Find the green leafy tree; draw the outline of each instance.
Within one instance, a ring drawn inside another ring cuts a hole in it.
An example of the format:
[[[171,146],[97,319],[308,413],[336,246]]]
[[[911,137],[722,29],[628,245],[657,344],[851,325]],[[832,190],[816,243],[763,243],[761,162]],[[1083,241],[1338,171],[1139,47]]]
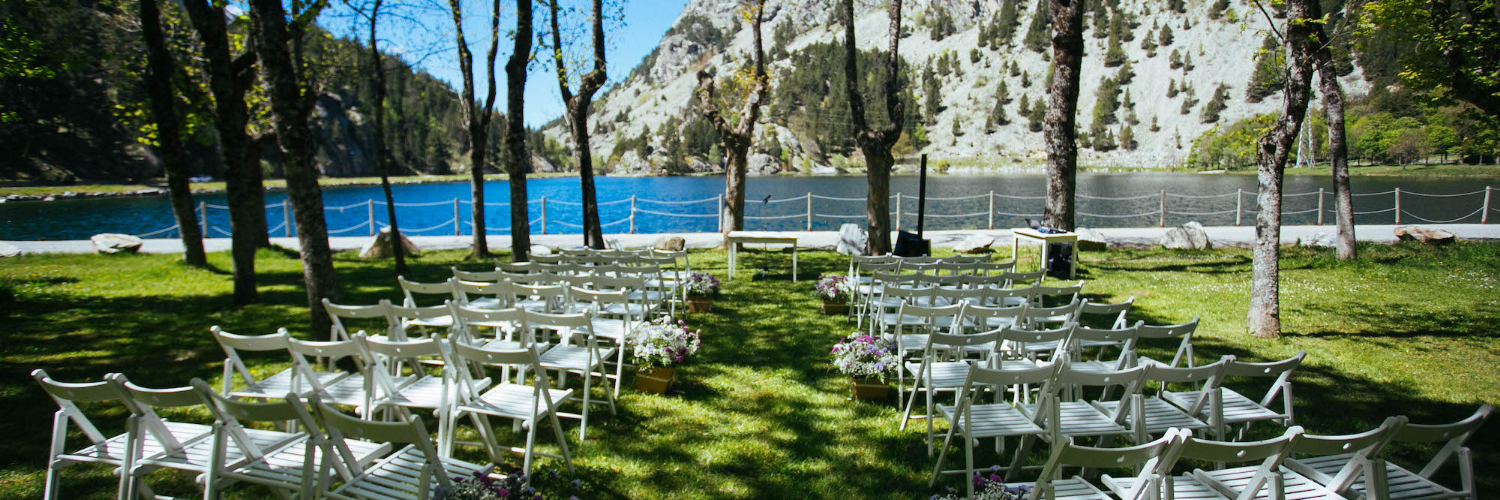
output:
[[[1437,90],[1441,100],[1454,99],[1470,103],[1490,116],[1500,116],[1500,10],[1495,1],[1441,2],[1422,0],[1373,0],[1363,6],[1360,29],[1367,34],[1382,31],[1402,47],[1398,57],[1403,66],[1399,76],[1404,83],[1414,89]]]

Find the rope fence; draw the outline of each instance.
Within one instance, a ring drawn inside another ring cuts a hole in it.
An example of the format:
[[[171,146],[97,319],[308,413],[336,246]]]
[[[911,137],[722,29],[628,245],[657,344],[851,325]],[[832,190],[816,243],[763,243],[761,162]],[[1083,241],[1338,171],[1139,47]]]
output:
[[[1079,226],[1117,227],[1131,219],[1154,217],[1160,227],[1208,217],[1207,225],[1243,225],[1259,213],[1255,192],[1239,189],[1233,192],[1213,194],[1156,193],[1133,196],[1110,197],[1079,194]],[[1366,218],[1363,224],[1383,222],[1369,217],[1390,213],[1390,221],[1399,226],[1404,218],[1429,224],[1468,223],[1488,224],[1490,212],[1500,213],[1500,208],[1492,203],[1493,187],[1450,194],[1411,192],[1399,188],[1371,193],[1351,193],[1359,201],[1352,214]],[[690,200],[655,200],[632,197],[595,203],[614,220],[600,225],[636,232],[720,232],[725,199],[721,196]],[[852,210],[847,203],[867,201],[866,197],[832,197],[810,193],[782,199],[747,200],[745,219],[764,227],[746,227],[757,230],[812,230],[817,226],[836,228],[838,224],[866,219],[862,210]],[[927,198],[927,216],[948,229],[995,229],[997,216],[1004,227],[1025,225],[1023,220],[1043,217],[1035,201],[1045,197],[990,192],[986,194]],[[464,212],[472,212],[473,202],[456,198],[444,201],[394,204],[405,212],[401,220],[427,226],[417,229],[402,229],[404,234],[433,236],[451,226],[451,235],[462,235],[474,226]],[[387,226],[384,200],[371,199],[351,204],[324,207],[330,218],[329,235],[373,234]],[[1282,199],[1297,206],[1282,210],[1283,217],[1317,215],[1294,222],[1322,225],[1333,220],[1333,191],[1321,189],[1315,191],[1283,194]],[[525,203],[537,218],[528,222],[542,235],[555,227],[570,233],[583,229],[579,218],[576,222],[549,216],[548,206],[564,207],[563,214],[580,217],[582,202],[540,198]],[[269,234],[290,237],[296,233],[288,201],[266,205],[267,218],[278,216],[282,220],[268,230]],[[225,212],[228,206],[199,202],[196,212],[202,234],[231,235],[224,225],[210,224],[212,211]],[[917,216],[908,203],[919,198],[898,192],[892,195],[892,226],[900,231],[904,220]],[[177,224],[137,235],[164,238],[177,236]],[[1456,209],[1465,197],[1474,198],[1476,209],[1455,218],[1445,218],[1468,208]],[[1420,199],[1447,199],[1444,213],[1424,204]],[[836,210],[814,208],[820,202],[844,203]],[[510,202],[482,204],[486,207],[509,207]],[[690,207],[712,203],[712,212]],[[510,228],[484,228],[488,231],[508,232]],[[333,228],[334,221],[351,225]],[[1417,201],[1405,208],[1402,201]],[[363,221],[356,214],[363,210]],[[796,202],[802,205],[781,205]]]

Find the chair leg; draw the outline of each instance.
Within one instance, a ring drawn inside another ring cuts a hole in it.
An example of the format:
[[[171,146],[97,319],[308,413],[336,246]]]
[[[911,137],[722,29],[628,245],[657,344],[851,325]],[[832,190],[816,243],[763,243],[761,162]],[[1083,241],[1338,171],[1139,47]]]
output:
[[[590,411],[591,401],[591,388],[592,376],[586,372],[581,376],[584,380],[583,395],[583,408],[581,414],[581,423],[579,433],[579,439],[581,444],[585,439],[586,435],[586,430]]]
[[[571,476],[576,473],[571,460],[571,454],[563,434],[560,422],[557,416],[554,408],[549,413],[549,419],[554,430],[554,434],[561,451]],[[534,434],[536,430],[534,424],[531,434]],[[530,452],[530,446],[527,451]]]
[[[1009,481],[1014,478],[1016,472],[1020,470],[1025,457],[1036,438],[1036,435],[1027,435],[1022,438],[1016,450],[1016,454],[1006,473],[1005,481]]]
[[[912,407],[916,398],[915,394],[921,387],[921,383],[920,379],[914,379],[913,392],[912,396],[907,398],[905,408],[899,430],[904,431],[910,419]],[[898,396],[904,391],[898,387]]]
[[[533,459],[535,436],[537,432],[537,422],[533,420],[527,433],[523,463],[523,474],[527,476],[531,475],[531,467]],[[563,441],[559,430],[558,437],[559,444]],[[553,428],[556,429],[556,423]]]

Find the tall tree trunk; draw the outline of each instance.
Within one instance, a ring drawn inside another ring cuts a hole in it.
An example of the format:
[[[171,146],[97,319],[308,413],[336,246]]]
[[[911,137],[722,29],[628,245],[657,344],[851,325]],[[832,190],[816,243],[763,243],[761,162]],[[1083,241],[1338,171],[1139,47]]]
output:
[[[1257,198],[1259,209],[1256,219],[1256,240],[1253,248],[1252,285],[1247,325],[1253,335],[1260,338],[1276,338],[1280,336],[1279,283],[1279,259],[1282,206],[1282,184],[1285,165],[1303,124],[1309,100],[1312,67],[1315,21],[1321,17],[1317,0],[1288,0],[1287,7],[1286,39],[1290,52],[1287,63],[1284,107],[1276,124],[1259,140],[1257,155],[1259,188]]]
[[[1329,127],[1328,138],[1329,153],[1335,196],[1336,228],[1338,236],[1336,246],[1337,259],[1348,260],[1357,258],[1356,230],[1354,225],[1346,139],[1344,97],[1333,63],[1329,38],[1321,24],[1316,30],[1319,41],[1314,56],[1325,107],[1325,118]]]
[[[505,146],[507,151],[505,158],[510,196],[512,262],[525,262],[529,260],[530,238],[527,175],[530,163],[530,156],[526,147],[526,131],[524,117],[524,99],[528,65],[532,55],[533,31],[533,6],[531,0],[520,0],[517,5],[517,16],[513,52],[505,66],[507,78],[507,125]]]
[[[1052,39],[1054,77],[1050,90],[1049,107],[1045,116],[1044,133],[1046,142],[1048,178],[1043,220],[1045,225],[1070,231],[1075,229],[1077,158],[1076,130],[1077,106],[1084,49],[1083,34],[1083,16],[1087,8],[1082,0],[1048,0],[1054,33]]]
[[[171,79],[175,71],[171,55],[165,43],[156,0],[140,0],[139,11],[142,30],[148,54],[146,80],[161,153],[163,167],[167,177],[170,201],[184,248],[184,262],[191,266],[203,267],[207,265],[201,234],[193,205],[178,122],[174,107],[174,93]]]
[[[289,26],[280,0],[250,0],[250,13],[255,49],[259,56],[262,76],[269,94],[272,118],[283,160],[288,195],[296,225],[312,330],[327,335],[331,334],[331,323],[321,303],[322,299],[337,300],[337,287],[326,228],[324,210],[314,157],[314,144],[309,118],[316,90],[303,88],[302,76],[290,48],[296,44],[292,33],[300,31],[296,25]],[[298,12],[299,19],[312,19],[314,15]]]
[[[385,142],[385,110],[386,89],[383,59],[378,48],[378,18],[384,0],[374,0],[369,17],[370,52],[373,66],[370,73],[371,83],[375,94],[373,103],[374,125],[373,135],[374,157],[377,171],[381,178],[381,185],[386,204],[391,236],[392,255],[395,263],[395,274],[399,277],[408,274],[404,244],[399,228],[394,197],[389,179],[389,155]]]
[[[865,156],[867,168],[867,217],[868,237],[867,254],[880,255],[891,252],[889,197],[889,181],[891,168],[895,162],[890,149],[900,137],[904,121],[904,106],[899,97],[903,79],[898,73],[901,10],[902,0],[891,0],[889,8],[889,46],[884,63],[889,80],[883,89],[887,114],[891,122],[886,128],[877,130],[870,126],[864,114],[864,105],[858,82],[865,78],[857,69],[857,46],[854,27],[855,19],[852,0],[843,0],[845,22],[845,85],[856,142]]]
[[[233,302],[238,305],[254,303],[257,299],[255,260],[256,248],[267,238],[263,188],[258,162],[250,162],[251,141],[246,131],[248,116],[245,94],[254,76],[251,68],[255,61],[255,53],[251,49],[237,59],[231,56],[224,9],[210,5],[209,0],[181,0],[203,46],[205,68],[215,103],[215,126],[218,133],[221,159],[225,167],[226,192],[231,225],[233,282]]]
[[[569,74],[566,64],[559,24],[559,7],[556,0],[549,0],[550,22],[553,44],[553,56],[561,95],[566,105],[569,128],[574,144],[574,156],[579,169],[580,184],[582,196],[582,223],[584,242],[589,248],[605,248],[598,212],[596,192],[594,184],[588,125],[587,121],[593,96],[606,81],[606,52],[603,22],[602,0],[592,0],[591,39],[593,46],[593,69],[580,77],[578,90],[575,95],[569,85]]]
[[[499,33],[500,0],[492,0],[491,31],[491,41],[487,54],[487,65],[488,83],[486,100],[481,109],[474,98],[473,60],[463,31],[462,0],[449,0],[453,18],[463,86],[461,94],[461,108],[464,113],[470,144],[471,176],[471,217],[473,229],[472,257],[477,259],[489,257],[486,235],[484,200],[484,169],[488,136],[487,131],[492,115],[493,106],[497,91],[495,83],[495,64]]]
[[[730,232],[743,230],[748,162],[748,152],[753,140],[755,125],[759,118],[761,102],[766,94],[768,82],[765,69],[761,28],[765,0],[756,0],[746,7],[752,30],[752,41],[753,85],[741,104],[740,121],[736,124],[730,124],[719,111],[715,97],[715,85],[713,77],[703,70],[698,73],[699,84],[698,95],[704,115],[717,131],[727,158],[725,173],[725,190],[723,211],[720,215],[722,230],[727,243],[727,237]]]

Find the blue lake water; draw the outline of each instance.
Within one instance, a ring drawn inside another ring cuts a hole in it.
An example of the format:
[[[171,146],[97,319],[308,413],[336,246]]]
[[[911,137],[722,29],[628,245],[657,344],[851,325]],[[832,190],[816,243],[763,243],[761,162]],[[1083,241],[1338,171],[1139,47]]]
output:
[[[1079,226],[1104,227],[1139,227],[1159,224],[1162,189],[1167,191],[1168,226],[1195,220],[1207,225],[1234,225],[1236,189],[1243,189],[1243,223],[1253,223],[1255,176],[1135,173],[1079,175]],[[597,177],[601,221],[607,234],[629,232],[632,196],[636,197],[635,228],[637,233],[716,232],[717,196],[723,193],[723,177]],[[144,234],[170,227],[174,224],[166,196],[0,203],[0,240],[49,240],[84,239],[101,232]],[[753,230],[806,230],[810,192],[813,230],[835,230],[844,222],[863,222],[866,181],[862,176],[749,178],[747,190],[747,228]],[[1014,227],[1041,215],[1045,176],[1016,174],[980,176],[929,176],[926,227],[930,229],[986,228],[990,223],[990,192],[994,192],[994,227]],[[1498,178],[1357,177],[1352,180],[1356,212],[1373,212],[1355,217],[1358,224],[1392,224],[1394,189],[1402,189],[1402,223],[1441,221],[1478,222],[1485,186],[1500,185]],[[456,210],[460,234],[471,234],[469,188],[466,182],[393,186],[403,232],[416,235],[453,235]],[[578,233],[582,222],[578,178],[529,179],[531,232],[554,234]],[[369,235],[371,213],[378,226],[387,223],[380,186],[324,188],[328,227],[332,236]],[[1285,177],[1284,221],[1289,224],[1316,224],[1319,188],[1325,189],[1324,222],[1333,224],[1332,182],[1325,176],[1298,175]],[[490,234],[509,234],[509,189],[505,180],[486,183],[486,210]],[[908,229],[916,227],[918,179],[913,175],[892,178],[892,192],[902,194],[900,225]],[[228,237],[229,223],[223,194],[195,196],[208,205],[209,237]],[[284,191],[267,192],[267,220],[273,236],[296,234],[285,229],[283,211]],[[546,198],[546,222],[543,228],[541,198]],[[175,231],[165,231],[153,237],[175,237]]]

